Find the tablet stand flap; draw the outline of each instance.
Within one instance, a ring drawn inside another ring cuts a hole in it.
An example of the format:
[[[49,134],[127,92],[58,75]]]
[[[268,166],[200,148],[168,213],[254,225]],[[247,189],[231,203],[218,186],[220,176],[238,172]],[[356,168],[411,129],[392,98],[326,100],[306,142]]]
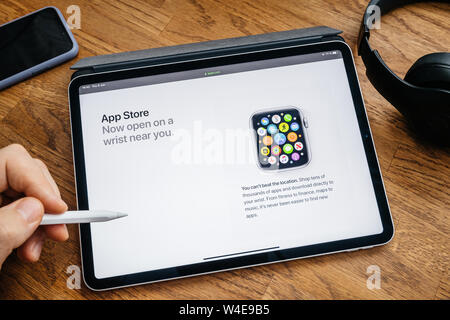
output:
[[[79,70],[73,74],[72,78],[79,75],[93,73],[148,66],[158,64],[184,61],[194,59],[202,59],[219,55],[232,54],[262,50],[280,47],[327,41],[332,40],[338,40],[345,41],[339,35],[342,31],[324,26],[315,27],[255,35],[179,45],[112,54],[89,57],[80,60],[74,64],[70,69]]]

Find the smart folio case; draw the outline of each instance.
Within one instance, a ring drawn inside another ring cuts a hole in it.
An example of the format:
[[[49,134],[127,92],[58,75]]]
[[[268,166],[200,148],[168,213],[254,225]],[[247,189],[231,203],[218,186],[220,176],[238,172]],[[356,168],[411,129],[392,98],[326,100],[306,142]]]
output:
[[[226,55],[284,47],[335,40],[345,41],[339,34],[343,31],[323,26],[263,34],[217,40],[188,44],[135,51],[84,58],[80,60],[70,68],[76,71],[72,74],[72,79],[80,75],[101,72],[113,71],[154,65],[209,58]]]

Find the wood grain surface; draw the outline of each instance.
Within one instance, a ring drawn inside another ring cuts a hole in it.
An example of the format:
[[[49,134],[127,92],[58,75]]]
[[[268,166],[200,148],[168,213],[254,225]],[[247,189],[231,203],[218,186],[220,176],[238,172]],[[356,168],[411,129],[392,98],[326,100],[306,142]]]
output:
[[[408,127],[403,118],[369,83],[362,60],[355,53],[355,45],[365,1],[303,0],[188,0],[115,1],[61,0],[1,0],[0,5],[0,24],[48,5],[55,5],[68,17],[66,9],[74,3],[81,8],[81,29],[73,31],[81,49],[77,58],[40,75],[0,92],[0,147],[13,143],[21,143],[35,156],[46,162],[61,190],[64,199],[72,209],[76,208],[67,90],[71,73],[68,68],[78,59],[89,56],[307,27],[325,25],[343,30],[343,36],[352,48],[396,228],[395,238],[388,245],[368,250],[324,256],[152,284],[104,292],[92,292],[84,284],[80,290],[69,289],[66,284],[68,265],[80,265],[80,255],[78,227],[69,226],[70,240],[64,243],[46,242],[40,261],[33,264],[21,262],[14,253],[6,261],[0,273],[0,299],[210,299],[345,299],[350,298],[375,299],[450,299],[449,262],[449,228],[448,217],[450,213],[449,176],[450,153],[448,149],[438,148],[426,143]],[[411,5],[397,10],[382,19],[381,29],[373,32],[371,42],[379,51],[387,64],[402,77],[417,58],[427,53],[450,50],[450,5],[431,3]],[[366,285],[367,267],[375,264],[381,269],[381,289],[369,290]]]

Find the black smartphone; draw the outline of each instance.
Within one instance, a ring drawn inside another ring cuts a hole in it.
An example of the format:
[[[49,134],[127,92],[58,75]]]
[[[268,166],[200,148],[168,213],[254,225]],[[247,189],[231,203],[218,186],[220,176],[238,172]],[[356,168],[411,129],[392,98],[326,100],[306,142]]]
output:
[[[308,123],[305,117],[299,108],[293,107],[281,107],[283,108],[269,109],[260,111],[252,115],[251,120],[251,126],[254,132],[255,140],[256,141],[257,163],[260,168],[266,170],[278,170],[302,168],[309,164],[311,159],[311,155],[307,132]]]
[[[76,56],[78,52],[78,45],[73,36],[68,25],[60,11],[54,7],[46,7],[9,22],[0,26],[0,90],[44,71],[70,59]]]

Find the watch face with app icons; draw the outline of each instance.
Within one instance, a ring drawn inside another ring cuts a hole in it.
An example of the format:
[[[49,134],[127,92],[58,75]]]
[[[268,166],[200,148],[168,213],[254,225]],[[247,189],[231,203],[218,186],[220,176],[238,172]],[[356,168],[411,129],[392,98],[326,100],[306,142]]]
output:
[[[308,124],[302,113],[299,109],[292,107],[285,107],[285,108],[270,110],[254,113],[251,119],[251,125],[255,134],[256,138],[257,157],[260,167],[266,170],[279,170],[304,167],[310,162],[310,148],[307,139],[307,135],[306,131]]]

